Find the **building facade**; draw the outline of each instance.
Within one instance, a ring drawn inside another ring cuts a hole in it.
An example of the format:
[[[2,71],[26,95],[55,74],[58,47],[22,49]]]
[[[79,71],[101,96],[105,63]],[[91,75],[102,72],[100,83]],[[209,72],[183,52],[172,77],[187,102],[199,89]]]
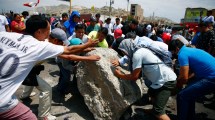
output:
[[[139,4],[131,4],[130,13],[130,14],[132,17],[140,22],[143,20],[143,11],[144,11]]]

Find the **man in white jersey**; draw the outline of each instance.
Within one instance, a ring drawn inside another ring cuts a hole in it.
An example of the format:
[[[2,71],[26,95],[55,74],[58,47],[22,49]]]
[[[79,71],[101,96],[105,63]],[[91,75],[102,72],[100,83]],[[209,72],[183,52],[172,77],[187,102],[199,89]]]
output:
[[[35,120],[37,119],[30,109],[18,101],[18,100],[14,94],[16,90],[17,90],[31,70],[35,63],[42,60],[53,57],[60,56],[69,59],[70,54],[80,52],[89,47],[96,45],[99,41],[93,41],[89,40],[86,44],[75,46],[67,47],[55,45],[51,43],[45,42],[44,41],[49,35],[50,29],[50,25],[48,21],[44,18],[38,15],[31,16],[26,22],[26,35],[15,33],[0,32],[0,119],[7,120]],[[98,56],[93,56],[98,60],[101,58]]]

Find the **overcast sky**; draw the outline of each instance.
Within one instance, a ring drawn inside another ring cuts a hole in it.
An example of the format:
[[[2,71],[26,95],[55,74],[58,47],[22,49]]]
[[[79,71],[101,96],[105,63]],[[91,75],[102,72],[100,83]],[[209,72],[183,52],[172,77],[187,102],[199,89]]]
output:
[[[130,0],[129,4],[140,4],[141,6],[144,10],[144,16],[152,16],[154,11],[155,16],[165,17],[170,19],[176,22],[180,22],[180,19],[184,17],[186,7],[203,7],[207,9],[215,9],[215,0]],[[30,2],[35,2],[38,0],[0,0],[0,7],[1,11],[5,11],[12,10],[16,12],[21,12],[24,10],[34,9],[23,6],[23,3]],[[94,5],[94,6],[99,8],[109,4],[110,0],[72,0],[72,5],[79,5],[84,6],[89,8]],[[37,7],[42,6],[49,6],[63,4],[69,5],[69,2],[62,1],[56,0],[40,0],[40,2]],[[122,8],[126,10],[127,10],[127,0],[114,0],[114,4],[113,7],[118,8]]]

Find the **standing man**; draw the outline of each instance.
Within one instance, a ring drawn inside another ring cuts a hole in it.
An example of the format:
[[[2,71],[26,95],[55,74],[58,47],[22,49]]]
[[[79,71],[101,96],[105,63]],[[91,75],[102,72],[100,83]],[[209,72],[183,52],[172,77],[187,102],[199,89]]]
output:
[[[98,31],[100,28],[100,26],[96,23],[97,21],[95,17],[93,16],[91,16],[90,19],[90,25],[86,28],[86,32],[87,36],[91,31]]]
[[[103,27],[103,21],[101,20],[100,19],[101,16],[100,13],[97,13],[95,16],[97,21],[97,25],[101,26],[100,27],[100,28]]]
[[[114,32],[116,29],[120,29],[124,26],[120,23],[120,19],[118,18],[115,19],[116,22],[113,27]]]
[[[57,21],[56,25],[53,27],[64,29],[62,30],[66,31],[66,28],[64,26],[64,21],[65,23],[68,19],[68,14],[67,13],[63,13],[61,16],[61,20],[59,21]]]
[[[134,19],[135,20],[130,21],[132,22],[127,25],[125,25],[121,28],[124,35],[125,35],[130,32],[132,32],[136,34],[136,35],[140,37],[145,36],[145,34],[143,28],[138,25],[140,23],[138,21]]]
[[[215,58],[206,52],[202,50],[185,46],[182,42],[178,40],[173,40],[175,41],[171,41],[169,45],[168,50],[172,52],[173,55],[178,55],[178,59],[180,66],[180,71],[179,76],[177,80],[177,88],[183,88],[184,83],[188,85],[178,93],[177,98],[177,112],[178,120],[194,120],[195,118],[195,100],[206,95],[215,91]],[[190,77],[191,78],[194,77],[194,81],[190,81]],[[193,73],[192,75],[190,72],[191,70]]]
[[[107,20],[105,22],[104,27],[108,29],[108,34],[112,34],[113,30],[113,24],[111,22],[111,18],[107,18]]]
[[[6,17],[2,15],[0,15],[0,32],[5,31],[10,32],[10,29],[9,24]]]
[[[26,23],[26,21],[29,17],[29,12],[28,11],[24,11],[22,12],[23,22]]]
[[[70,19],[64,22],[64,26],[66,29],[66,31],[67,37],[71,37],[69,36],[73,35],[75,28],[75,27],[78,23],[80,20],[80,13],[77,11],[73,11],[71,14],[70,18],[68,18]]]
[[[44,18],[38,15],[34,15],[29,18],[26,22],[26,35],[20,34],[18,33],[0,32],[0,67],[1,71],[0,76],[0,119],[5,120],[11,120],[9,119],[18,120],[37,120],[36,116],[32,112],[31,110],[20,102],[19,102],[17,98],[14,94],[16,90],[17,90],[31,70],[37,61],[41,61],[48,58],[55,57],[59,55],[64,58],[69,59],[69,58],[64,56],[69,56],[69,54],[80,52],[89,47],[94,45],[98,43],[97,41],[89,41],[83,45],[67,47],[55,45],[51,43],[45,42],[43,41],[49,36],[50,30],[50,25],[48,21]]]
[[[207,52],[213,56],[215,56],[215,35],[214,31],[209,28],[209,23],[207,22],[203,22],[199,24],[200,29],[200,33],[201,32],[199,37],[197,39],[196,48],[202,49]]]

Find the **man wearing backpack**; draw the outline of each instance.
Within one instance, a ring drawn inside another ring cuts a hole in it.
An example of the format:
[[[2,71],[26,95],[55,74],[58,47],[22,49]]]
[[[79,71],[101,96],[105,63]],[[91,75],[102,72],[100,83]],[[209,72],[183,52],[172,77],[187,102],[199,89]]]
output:
[[[126,80],[131,80],[136,81],[141,73],[144,77],[144,80],[147,80],[151,82],[148,92],[152,99],[153,108],[152,110],[152,114],[156,116],[159,120],[170,120],[170,118],[166,115],[165,111],[165,107],[169,97],[170,97],[171,93],[171,91],[175,88],[176,82],[176,75],[172,70],[171,68],[164,64],[150,64],[151,63],[161,63],[162,61],[154,54],[148,49],[143,47],[136,50],[135,47],[134,41],[130,39],[125,39],[120,43],[119,48],[128,58],[131,61],[132,71],[130,74],[123,74],[117,67],[114,73],[116,77]],[[144,64],[149,64],[151,65],[142,65]]]
[[[135,34],[131,32],[127,33],[125,37],[129,39],[133,39],[133,41],[136,47],[144,47],[149,48],[155,50],[152,52],[156,51],[157,54],[163,55],[161,60],[164,60],[162,59],[167,58],[164,62],[165,63],[169,64],[170,67],[171,65],[171,63],[170,63],[172,55],[171,54],[168,50],[168,45],[164,43],[156,41],[154,41],[149,38],[144,36],[145,37],[140,37]],[[125,56],[123,57],[119,60],[115,60],[112,62],[116,65],[118,65],[123,66],[126,62],[127,64],[128,58]],[[161,53],[158,53],[159,52]]]

